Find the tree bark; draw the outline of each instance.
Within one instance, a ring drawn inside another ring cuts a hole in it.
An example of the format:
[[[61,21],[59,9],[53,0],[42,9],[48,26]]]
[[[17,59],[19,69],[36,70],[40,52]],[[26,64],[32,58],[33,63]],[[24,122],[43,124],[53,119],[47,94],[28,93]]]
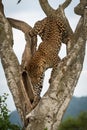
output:
[[[0,11],[0,56],[2,64],[5,74],[9,88],[13,96],[14,101],[17,109],[20,115],[23,122],[24,123],[25,123],[25,119],[26,113],[29,113],[31,108],[31,104],[26,92],[22,79],[21,75],[22,71],[21,73],[21,68],[17,58],[13,50],[13,42],[12,29],[8,21]]]

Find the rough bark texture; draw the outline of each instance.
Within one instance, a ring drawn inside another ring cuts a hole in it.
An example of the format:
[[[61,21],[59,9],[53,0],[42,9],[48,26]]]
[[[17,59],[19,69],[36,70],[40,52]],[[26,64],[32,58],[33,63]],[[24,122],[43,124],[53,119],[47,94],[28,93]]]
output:
[[[78,81],[80,74],[82,70],[85,53],[85,45],[87,38],[87,10],[86,8],[84,12],[78,23],[78,24],[74,33],[73,32],[66,17],[64,13],[64,9],[70,4],[71,0],[67,0],[56,10],[53,9],[49,4],[47,0],[39,0],[41,6],[43,10],[46,14],[48,16],[51,14],[56,14],[56,16],[60,13],[62,18],[66,23],[66,25],[70,33],[70,36],[71,40],[67,45],[67,56],[63,59],[62,59],[57,68],[51,75],[50,84],[49,88],[45,95],[42,98],[36,108],[31,111],[32,107],[31,100],[33,100],[33,92],[32,85],[26,70],[32,55],[35,53],[37,44],[37,40],[36,36],[31,38],[28,34],[28,30],[29,31],[33,28],[28,25],[28,24],[22,21],[16,20],[10,18],[6,18],[4,15],[3,11],[2,0],[0,0],[0,56],[5,73],[8,85],[11,92],[13,96],[14,101],[18,111],[24,124],[25,125],[26,125],[26,121],[24,121],[28,118],[29,119],[29,123],[26,129],[27,130],[43,130],[48,127],[48,130],[57,130],[62,118],[64,113],[73,94],[73,92]],[[26,44],[22,59],[22,64],[21,67],[16,56],[13,50],[13,43],[12,30],[11,26],[20,30],[24,32],[26,41]],[[28,89],[29,93],[26,93]],[[78,10],[75,11],[78,13]]]
[[[13,43],[12,30],[10,25],[8,21],[3,15],[0,11],[0,55],[3,68],[5,72],[5,74],[9,88],[13,96],[14,101],[19,113],[21,117],[23,122],[24,122],[25,118],[25,116],[24,116],[27,111],[25,110],[27,109],[29,110],[30,109],[29,100],[25,92],[25,89],[24,89],[22,80],[21,75],[21,71],[19,63],[17,58],[14,52],[12,46],[13,48]]]

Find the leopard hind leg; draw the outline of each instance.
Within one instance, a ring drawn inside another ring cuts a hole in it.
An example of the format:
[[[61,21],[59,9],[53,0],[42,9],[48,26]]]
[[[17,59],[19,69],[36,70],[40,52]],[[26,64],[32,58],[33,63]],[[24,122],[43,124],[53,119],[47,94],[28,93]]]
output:
[[[33,85],[34,93],[34,100],[32,104],[32,107],[35,108],[39,102],[41,98],[40,95],[42,90],[44,77],[44,73],[43,75],[41,75],[40,79],[39,77],[39,82],[35,85]]]

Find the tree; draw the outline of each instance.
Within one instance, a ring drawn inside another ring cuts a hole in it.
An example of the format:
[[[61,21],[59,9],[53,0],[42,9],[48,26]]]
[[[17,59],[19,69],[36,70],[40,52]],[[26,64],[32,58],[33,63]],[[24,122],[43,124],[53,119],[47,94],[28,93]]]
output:
[[[79,130],[79,127],[75,119],[71,118],[70,118],[66,120],[62,123],[61,124],[59,127],[59,130]]]
[[[37,41],[36,37],[31,37],[29,36],[29,32],[32,28],[26,23],[22,21],[9,18],[7,18],[4,14],[4,9],[2,4],[2,0],[0,0],[0,56],[3,67],[9,88],[13,96],[14,101],[17,109],[25,126],[27,125],[26,130],[42,130],[46,129],[51,130],[57,130],[63,116],[64,112],[66,109],[68,105],[73,94],[73,92],[78,81],[80,74],[82,70],[85,53],[85,49],[87,36],[87,19],[86,15],[87,13],[87,9],[84,8],[87,4],[86,0],[80,1],[80,5],[83,9],[79,11],[79,6],[75,7],[75,12],[80,15],[81,13],[81,17],[77,25],[75,32],[73,32],[65,15],[64,10],[64,9],[68,7],[72,0],[67,0],[62,4],[59,6],[57,10],[53,9],[49,4],[50,3],[46,0],[39,0],[39,2],[43,10],[47,16],[48,17],[51,13],[52,15],[56,13],[56,17],[60,14],[62,19],[63,19],[69,31],[70,35],[70,39],[66,46],[67,48],[67,56],[61,60],[61,61],[58,65],[56,70],[54,70],[51,76],[49,89],[46,93],[41,99],[37,106],[32,110],[32,102],[31,102],[34,98],[34,93],[30,78],[25,68],[29,62],[33,54],[36,50]],[[20,65],[16,56],[13,50],[13,42],[12,31],[12,27],[16,28],[22,31],[25,35],[26,44],[25,49],[24,51],[21,65]]]
[[[81,113],[77,119],[78,125],[79,126],[81,127],[79,128],[86,130],[87,128],[87,122],[86,124],[87,120],[87,112],[82,112],[84,113]]]
[[[59,130],[86,130],[87,128],[87,122],[86,124],[87,120],[87,112],[82,112],[84,113],[81,113],[78,117],[74,119],[75,118],[70,118],[70,117],[61,123],[59,127]]]

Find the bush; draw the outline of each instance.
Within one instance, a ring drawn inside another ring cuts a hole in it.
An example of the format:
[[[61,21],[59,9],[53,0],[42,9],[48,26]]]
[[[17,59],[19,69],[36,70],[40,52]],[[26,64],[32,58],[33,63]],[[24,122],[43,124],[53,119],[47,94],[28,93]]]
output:
[[[79,130],[78,127],[78,126],[75,119],[71,118],[68,118],[68,119],[61,123],[58,130]]]
[[[9,120],[9,110],[8,110],[6,102],[8,94],[4,93],[1,97],[0,95],[0,130],[20,130],[20,127],[16,125],[12,124],[11,123]]]
[[[62,122],[60,125],[58,130],[87,130],[87,112],[85,112],[81,113],[78,117],[78,118],[73,119],[75,118],[69,118]]]

